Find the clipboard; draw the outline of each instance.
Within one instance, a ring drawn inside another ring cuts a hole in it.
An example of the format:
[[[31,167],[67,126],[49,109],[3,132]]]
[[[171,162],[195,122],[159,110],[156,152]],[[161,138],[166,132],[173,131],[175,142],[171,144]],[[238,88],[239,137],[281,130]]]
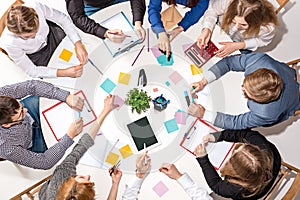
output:
[[[84,105],[82,110],[79,115],[79,112],[72,109],[64,102],[59,102],[54,105],[43,111],[42,110],[42,114],[55,138],[58,141],[65,135],[72,122],[74,122],[77,118],[82,117],[83,119],[83,126],[86,126],[90,124],[97,119],[97,118],[84,93],[82,90],[81,90],[77,92],[73,95],[80,96],[83,100],[84,98]]]
[[[191,59],[191,60],[196,66],[200,68],[201,67],[213,57],[215,56],[217,51],[219,50],[213,42],[209,41],[207,47],[206,47],[203,49],[200,48],[197,44],[197,42],[194,43],[183,52]]]
[[[111,41],[107,38],[103,40],[104,43],[109,51],[112,55],[114,57],[124,52],[129,50],[134,46],[141,42],[141,39],[134,30],[134,28],[124,13],[122,11],[101,22],[100,25],[109,29],[121,29],[124,33],[126,35],[131,37],[126,37],[122,43],[116,43]]]
[[[194,155],[196,155],[193,153],[196,146],[202,142],[202,138],[206,135],[213,132],[218,132],[218,130],[214,127],[208,123],[201,119],[197,118],[189,127],[186,132],[180,144],[181,147],[185,149]],[[206,145],[206,150],[210,161],[217,171],[218,170],[219,170],[225,160],[230,152],[234,145],[234,143],[222,141],[223,142],[212,143],[208,143],[207,147]]]

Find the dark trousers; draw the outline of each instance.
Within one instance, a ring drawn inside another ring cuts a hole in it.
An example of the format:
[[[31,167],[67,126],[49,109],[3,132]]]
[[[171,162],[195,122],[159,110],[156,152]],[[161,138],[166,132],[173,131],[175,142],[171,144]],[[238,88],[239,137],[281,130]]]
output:
[[[55,50],[62,40],[66,35],[62,28],[60,27],[56,24],[50,21],[47,21],[47,23],[49,27],[49,33],[47,37],[47,45],[37,52],[36,52],[32,54],[27,54],[27,55],[29,58],[35,65],[40,66],[47,66],[51,58],[51,57]]]

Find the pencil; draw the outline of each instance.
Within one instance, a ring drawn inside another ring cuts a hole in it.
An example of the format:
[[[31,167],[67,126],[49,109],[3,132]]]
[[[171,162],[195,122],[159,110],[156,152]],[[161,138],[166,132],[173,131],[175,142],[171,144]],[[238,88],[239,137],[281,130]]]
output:
[[[109,152],[109,153],[113,151],[113,150],[116,146],[119,140],[118,138],[117,140],[113,146],[112,147],[110,151]]]
[[[143,50],[145,46],[144,44],[143,46],[137,55],[131,66],[133,66],[137,60]]]
[[[99,70],[97,66],[96,68],[96,66],[92,61],[92,60],[88,58],[88,60],[93,67],[102,75],[103,75],[102,71],[100,69]]]
[[[150,49],[149,46],[149,41],[150,43],[149,38],[149,28],[147,28],[147,39],[148,51],[148,53]]]

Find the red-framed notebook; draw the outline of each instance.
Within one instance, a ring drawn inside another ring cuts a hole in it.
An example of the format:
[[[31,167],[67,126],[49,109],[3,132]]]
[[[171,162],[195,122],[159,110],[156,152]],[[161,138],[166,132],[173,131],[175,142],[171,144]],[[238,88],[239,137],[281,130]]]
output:
[[[213,42],[209,41],[208,46],[203,49],[200,48],[197,44],[197,42],[196,42],[186,49],[184,52],[191,60],[196,66],[201,67],[214,56],[219,49],[217,48]]]
[[[202,138],[206,135],[213,132],[218,132],[218,130],[214,127],[205,121],[198,118],[191,125],[187,130],[184,137],[180,144],[180,146],[187,150],[189,152],[195,155],[193,152],[194,152],[195,148],[198,144],[202,143]],[[208,143],[207,147],[206,145],[206,149],[210,161],[217,171],[218,170],[219,170],[226,158],[230,152],[234,145],[234,143],[222,141],[223,142],[212,143]]]
[[[81,90],[74,94],[77,96],[80,96],[84,101],[84,105],[82,110],[79,114],[79,112],[72,109],[64,102],[60,102],[42,111],[42,114],[46,121],[50,129],[54,136],[57,141],[65,135],[71,124],[73,122],[80,117],[84,118],[83,119],[83,126],[86,126],[96,120],[97,118],[84,93],[82,90]]]

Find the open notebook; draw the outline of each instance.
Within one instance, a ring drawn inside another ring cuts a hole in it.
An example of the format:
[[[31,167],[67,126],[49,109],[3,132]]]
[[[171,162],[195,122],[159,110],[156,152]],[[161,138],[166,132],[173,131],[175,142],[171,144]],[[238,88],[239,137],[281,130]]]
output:
[[[194,153],[193,153],[197,145],[198,145],[203,142],[202,141],[203,136],[213,132],[217,132],[218,130],[206,122],[200,119],[196,119],[188,129],[186,132],[184,137],[180,144],[180,146],[187,150],[189,152],[195,155]],[[234,145],[234,143],[226,142],[222,142],[212,143],[208,143],[207,147],[206,145],[206,150],[210,161],[217,171],[219,169]]]
[[[128,50],[137,44],[141,42],[141,40],[137,34],[134,30],[134,28],[126,16],[123,12],[120,12],[116,14],[107,19],[100,23],[101,25],[110,30],[115,29],[121,29],[124,33],[125,35],[130,36],[125,38],[125,40],[121,43],[116,43],[111,41],[107,38],[103,41],[108,49],[112,55],[114,57]]]

